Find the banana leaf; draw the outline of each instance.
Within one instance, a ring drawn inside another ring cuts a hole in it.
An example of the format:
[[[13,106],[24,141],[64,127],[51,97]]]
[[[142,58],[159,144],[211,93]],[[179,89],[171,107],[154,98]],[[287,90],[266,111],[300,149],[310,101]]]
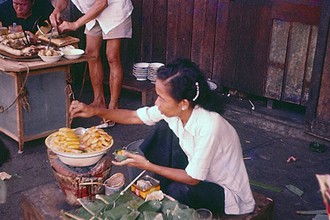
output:
[[[80,204],[81,204],[83,208],[93,216],[95,216],[99,214],[101,210],[103,210],[106,206],[107,205],[103,202],[99,200],[92,201],[85,199],[77,199]]]
[[[141,213],[135,210],[132,211],[128,214],[127,215],[123,215],[120,219],[121,220],[136,220],[140,214]]]
[[[163,202],[162,200],[162,205],[161,209],[162,213],[166,213],[167,210],[174,210],[174,208],[178,205],[178,201],[164,200]]]
[[[154,212],[158,212],[160,211],[162,206],[162,202],[161,202],[157,200],[148,200],[150,201],[146,201],[138,207],[138,211],[141,212],[149,211]]]
[[[143,214],[143,219],[146,220],[164,220],[163,215],[162,213],[158,213],[153,211],[144,211]]]
[[[119,205],[115,205],[117,206],[111,209],[112,206],[113,205],[108,205],[111,206],[109,209],[105,209],[103,213],[103,219],[119,220],[122,216],[127,215],[132,211],[126,207],[130,206],[129,205],[129,202],[125,203]]]
[[[189,219],[193,219],[192,217],[194,210],[194,209],[184,207],[183,209],[178,206],[180,205],[176,206],[172,213],[171,212],[172,216],[172,219],[175,220]]]
[[[79,208],[71,211],[61,211],[61,217],[66,220],[68,219],[83,220],[87,219],[91,219],[93,216],[82,207]]]
[[[137,196],[131,192],[129,191],[127,191],[121,196],[119,198],[116,202],[116,205],[124,203],[131,201],[134,201],[130,204],[130,208],[133,209],[137,209],[137,207],[141,205],[144,201],[143,199]],[[106,204],[113,204],[113,202],[119,194],[120,193],[114,193],[116,194],[108,195],[110,196],[100,194],[96,195],[96,199],[100,200]]]

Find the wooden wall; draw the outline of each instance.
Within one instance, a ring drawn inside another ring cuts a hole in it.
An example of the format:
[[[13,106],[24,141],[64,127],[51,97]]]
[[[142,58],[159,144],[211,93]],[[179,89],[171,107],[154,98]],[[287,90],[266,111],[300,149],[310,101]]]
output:
[[[132,42],[133,52],[132,61],[135,62],[141,61],[152,62],[161,62],[166,63],[178,57],[189,58],[199,64],[202,70],[206,73],[209,78],[219,78],[222,66],[223,56],[222,56],[224,44],[224,33],[227,23],[228,4],[229,0],[166,0],[132,0],[135,8],[133,14],[133,37]]]

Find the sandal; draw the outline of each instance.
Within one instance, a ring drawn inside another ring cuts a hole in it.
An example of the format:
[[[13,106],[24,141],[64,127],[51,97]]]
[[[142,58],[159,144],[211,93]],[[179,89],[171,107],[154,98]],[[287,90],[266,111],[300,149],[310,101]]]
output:
[[[101,124],[96,126],[96,128],[109,128],[115,126],[115,122],[111,121],[101,121]]]

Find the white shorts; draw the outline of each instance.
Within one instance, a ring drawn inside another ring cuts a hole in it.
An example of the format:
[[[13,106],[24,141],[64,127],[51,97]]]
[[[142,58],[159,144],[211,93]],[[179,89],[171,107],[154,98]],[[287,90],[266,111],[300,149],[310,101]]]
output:
[[[124,20],[121,24],[111,30],[106,34],[103,32],[97,20],[96,22],[92,29],[90,30],[85,29],[84,33],[87,35],[98,36],[102,36],[104,40],[112,39],[127,38],[131,38],[132,36],[132,23],[131,16],[128,17],[128,18]]]

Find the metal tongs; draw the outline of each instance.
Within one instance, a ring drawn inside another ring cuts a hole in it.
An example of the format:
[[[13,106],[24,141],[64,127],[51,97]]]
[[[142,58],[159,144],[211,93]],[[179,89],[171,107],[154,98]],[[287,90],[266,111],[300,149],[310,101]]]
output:
[[[25,42],[23,39],[23,43],[27,46],[30,46],[31,44],[29,39],[27,35],[25,29],[24,31],[23,27],[22,25],[22,30],[24,34],[25,40]]]
[[[51,32],[49,38],[48,36],[49,41],[47,45],[47,50],[48,50],[51,43],[51,41],[53,37],[54,29],[56,28],[52,27]]]

